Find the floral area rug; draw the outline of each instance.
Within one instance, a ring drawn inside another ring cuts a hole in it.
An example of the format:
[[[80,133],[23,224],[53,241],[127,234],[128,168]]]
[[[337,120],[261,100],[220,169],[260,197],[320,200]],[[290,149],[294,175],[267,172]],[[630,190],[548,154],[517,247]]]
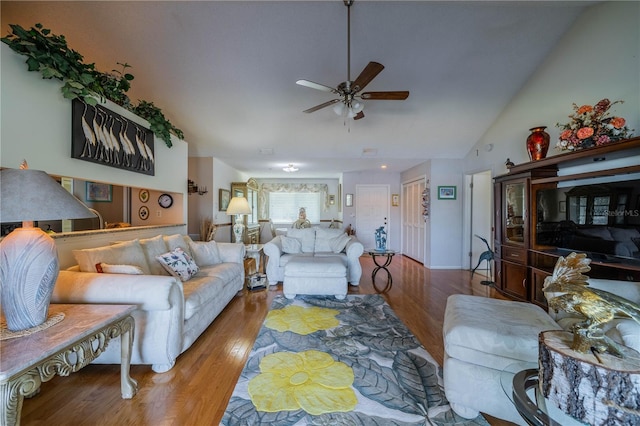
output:
[[[448,425],[456,424],[489,425],[482,416],[472,420],[461,418],[451,410],[444,395],[440,368],[431,356],[400,320],[380,295],[349,295],[343,300],[327,297],[298,296],[293,301],[280,296],[275,298],[236,386],[222,420],[223,425]]]

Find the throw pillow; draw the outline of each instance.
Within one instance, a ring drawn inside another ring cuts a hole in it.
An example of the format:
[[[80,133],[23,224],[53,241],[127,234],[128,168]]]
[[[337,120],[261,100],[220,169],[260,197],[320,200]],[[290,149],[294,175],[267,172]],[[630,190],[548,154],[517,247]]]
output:
[[[316,238],[314,248],[314,252],[335,252],[332,246],[332,239],[346,234],[340,229],[318,228],[316,231]]]
[[[179,247],[183,249],[185,253],[191,255],[189,244],[189,242],[192,241],[188,235],[176,234],[169,236],[165,236],[163,237],[169,251],[171,251]]]
[[[172,251],[158,256],[156,258],[171,275],[178,278],[183,282],[187,281],[195,275],[199,270],[198,266],[193,260],[182,248],[178,247]]]
[[[96,265],[97,273],[127,274],[132,275],[141,275],[144,273],[140,267],[133,265],[128,265],[124,264],[120,265],[113,265],[105,263],[100,263]]]
[[[101,263],[134,265],[140,267],[145,274],[150,274],[150,269],[140,242],[138,239],[108,246],[89,249],[73,250],[73,254],[82,272],[98,272],[95,265]]]
[[[190,241],[189,245],[193,258],[198,266],[210,266],[222,263],[221,257],[219,251],[216,241],[202,242],[198,242]]]
[[[168,248],[162,235],[155,236],[157,237],[141,239],[139,241],[144,253],[152,275],[168,275],[168,274],[161,264],[156,260],[156,256],[160,255],[167,252]]]
[[[288,230],[286,236],[295,238],[299,240],[301,244],[301,251],[304,253],[314,253],[315,240],[316,228],[311,228],[297,229],[293,228]]]
[[[293,254],[298,254],[302,252],[302,246],[301,241],[297,239],[292,237],[280,236],[283,250],[284,253]]]
[[[343,232],[342,234],[329,240],[329,244],[331,248],[331,249],[334,253],[338,253],[342,252],[351,238]]]
[[[640,326],[632,320],[623,320],[616,325],[617,330],[618,330],[622,337],[623,343],[624,345],[633,349],[640,352]]]

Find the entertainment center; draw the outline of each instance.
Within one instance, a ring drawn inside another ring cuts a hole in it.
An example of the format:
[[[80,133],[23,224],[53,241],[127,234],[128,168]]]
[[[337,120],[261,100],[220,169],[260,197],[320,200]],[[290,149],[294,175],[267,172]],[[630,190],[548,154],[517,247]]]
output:
[[[573,252],[584,252],[592,259],[589,277],[621,280],[640,281],[640,136],[606,145],[568,152],[540,160],[516,165],[510,168],[508,173],[494,178],[494,219],[495,285],[498,290],[512,297],[546,307],[546,300],[542,291],[544,279],[551,274],[558,258]]]

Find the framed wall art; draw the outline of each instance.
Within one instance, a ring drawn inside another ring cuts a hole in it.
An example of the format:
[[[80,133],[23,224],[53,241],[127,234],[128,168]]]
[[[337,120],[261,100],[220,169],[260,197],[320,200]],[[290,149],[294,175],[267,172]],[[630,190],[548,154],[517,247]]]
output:
[[[112,185],[108,184],[90,182],[86,182],[86,187],[85,200],[92,202],[112,202]]]
[[[100,105],[94,106],[89,105],[75,98],[72,102],[72,136],[71,157],[77,159],[153,176],[155,176],[154,134],[148,129],[111,111]]]
[[[225,189],[219,189],[219,211],[226,211],[228,207],[230,201],[231,195],[230,191]]]
[[[144,203],[148,202],[150,194],[148,189],[140,189],[139,192],[139,200],[143,203]]]
[[[345,206],[348,207],[352,207],[353,205],[353,194],[346,194],[345,197]]]
[[[392,206],[399,206],[399,194],[392,194],[391,198]]]
[[[456,198],[456,186],[438,186],[438,199],[447,200],[455,200]]]

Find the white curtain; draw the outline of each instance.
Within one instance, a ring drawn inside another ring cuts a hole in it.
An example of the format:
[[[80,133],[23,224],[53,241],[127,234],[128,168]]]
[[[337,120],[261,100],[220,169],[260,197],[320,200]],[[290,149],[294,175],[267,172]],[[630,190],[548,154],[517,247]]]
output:
[[[269,202],[268,195],[272,192],[306,193],[304,192],[321,193],[323,201],[323,212],[327,212],[329,209],[328,184],[296,184],[264,183],[260,186],[259,195],[259,201],[258,205],[260,206],[259,217],[262,218],[269,218],[268,208]]]

